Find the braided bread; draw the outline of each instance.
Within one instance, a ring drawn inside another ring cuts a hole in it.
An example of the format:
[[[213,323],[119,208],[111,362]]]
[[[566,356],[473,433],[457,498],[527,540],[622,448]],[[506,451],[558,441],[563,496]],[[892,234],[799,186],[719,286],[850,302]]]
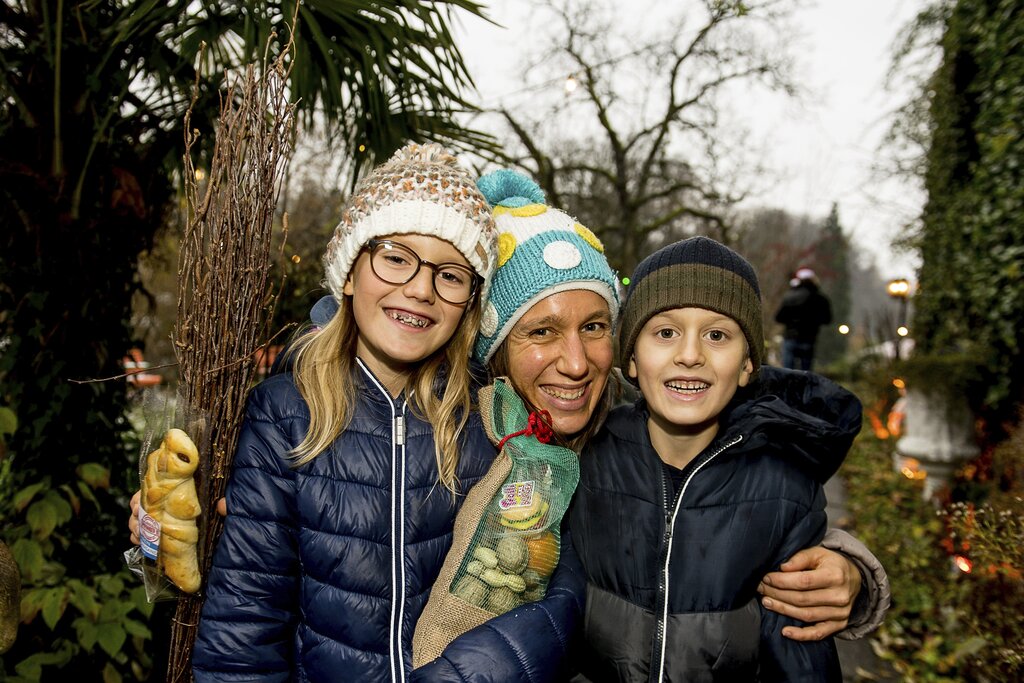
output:
[[[198,528],[195,521],[201,511],[193,476],[199,464],[199,454],[195,445],[185,432],[179,429],[171,429],[166,432],[159,448],[150,454],[142,486],[142,501],[145,511],[161,525],[158,567],[184,593],[194,593],[199,589],[201,581],[197,556]]]

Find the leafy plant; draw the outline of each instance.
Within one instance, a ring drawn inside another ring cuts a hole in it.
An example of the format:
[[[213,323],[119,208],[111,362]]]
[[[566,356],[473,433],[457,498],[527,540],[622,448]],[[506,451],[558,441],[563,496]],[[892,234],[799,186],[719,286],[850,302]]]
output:
[[[876,555],[886,569],[891,583],[893,603],[886,620],[876,636],[885,656],[907,680],[938,682],[955,681],[961,632],[956,616],[947,609],[956,590],[950,559],[941,545],[944,527],[931,505],[921,500],[921,485],[892,471],[890,442],[878,440],[864,432],[857,440],[842,469],[849,494],[848,505],[851,515],[856,521],[855,533]]]
[[[1024,462],[1024,435],[1018,434],[997,447],[991,457],[997,475],[978,476],[984,468],[977,462],[968,465],[953,489],[953,497],[968,495],[985,503],[959,502],[939,510],[921,498],[922,483],[892,471],[892,442],[873,438],[866,430],[857,440],[840,473],[847,485],[849,510],[856,524],[855,531],[885,566],[891,583],[893,604],[882,627],[875,636],[879,648],[906,680],[932,682],[1018,680],[1024,672],[1024,510],[1019,483],[1015,477]],[[871,395],[863,391],[862,398],[867,406]]]
[[[18,476],[12,467],[13,457],[0,461],[0,529],[17,563],[22,576],[21,625],[14,645],[0,660],[0,677],[13,683],[51,680],[46,671],[62,670],[61,678],[68,678],[66,667],[74,662],[75,677],[81,680],[101,680],[105,683],[125,680],[144,680],[151,665],[145,646],[151,635],[146,622],[153,608],[146,600],[144,589],[125,569],[113,572],[91,573],[98,563],[82,563],[72,567],[61,562],[61,555],[80,542],[75,537],[81,529],[74,523],[98,511],[111,484],[109,469],[92,461],[78,465],[74,482],[56,485],[48,475],[24,486],[15,482],[33,477]],[[13,424],[13,413],[6,408],[0,409],[0,421]]]
[[[915,300],[914,330],[919,349],[930,352],[960,349],[970,340],[972,355],[979,361],[986,390],[986,411],[1000,420],[1010,417],[1024,396],[1024,348],[1020,331],[1024,321],[1024,162],[1024,141],[1019,124],[1019,113],[1024,101],[1024,52],[1018,47],[1024,35],[1024,3],[1020,0],[939,0],[925,9],[918,21],[942,25],[940,66],[923,86],[927,114],[922,129],[928,131],[923,172],[928,199],[912,242],[921,254],[920,288]]]

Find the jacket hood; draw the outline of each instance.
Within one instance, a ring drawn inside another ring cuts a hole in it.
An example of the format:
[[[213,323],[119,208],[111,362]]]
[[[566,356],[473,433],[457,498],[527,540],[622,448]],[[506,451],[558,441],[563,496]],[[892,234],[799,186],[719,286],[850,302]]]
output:
[[[835,383],[818,375],[763,365],[755,381],[738,391],[720,417],[721,428],[710,448],[742,435],[743,439],[735,446],[729,449],[728,453],[743,453],[769,450],[792,462],[822,484],[838,470],[861,427],[862,417],[861,403],[852,393]],[[613,413],[606,426],[619,437],[641,444],[650,442],[646,435],[646,420],[621,419]],[[646,414],[649,408],[641,397],[631,408]]]
[[[743,434],[748,448],[771,448],[800,467],[823,483],[838,470],[861,427],[862,407],[858,398],[843,387],[819,375],[764,365],[755,381],[740,390],[723,413],[721,421],[722,427],[718,440]]]

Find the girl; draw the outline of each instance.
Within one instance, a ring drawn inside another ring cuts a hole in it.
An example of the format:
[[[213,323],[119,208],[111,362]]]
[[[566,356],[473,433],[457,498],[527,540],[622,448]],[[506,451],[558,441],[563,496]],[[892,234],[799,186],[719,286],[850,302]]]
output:
[[[213,561],[193,661],[195,680],[403,681],[411,675],[411,635],[449,547],[460,496],[485,473],[495,455],[471,406],[468,361],[495,258],[495,232],[489,208],[468,174],[437,146],[411,145],[370,174],[351,199],[325,255],[327,283],[341,307],[327,325],[296,342],[290,371],[267,378],[250,395],[228,491],[229,515]],[[559,571],[546,600],[513,610],[462,636],[455,664],[477,680],[541,680],[555,675],[577,617],[582,584],[571,571]]]

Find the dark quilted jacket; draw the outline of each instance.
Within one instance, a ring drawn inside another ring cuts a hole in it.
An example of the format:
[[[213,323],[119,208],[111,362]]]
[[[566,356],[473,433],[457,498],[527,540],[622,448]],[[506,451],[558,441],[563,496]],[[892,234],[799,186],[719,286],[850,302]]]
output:
[[[783,373],[763,367],[761,383],[738,394],[723,418],[721,431],[712,444],[686,467],[674,499],[665,468],[649,441],[645,403],[614,409],[603,429],[581,454],[581,478],[570,515],[573,540],[587,578],[584,650],[576,661],[586,678],[593,681],[802,681],[839,681],[840,675],[833,640],[802,644],[782,637],[781,628],[792,620],[761,608],[756,591],[759,580],[791,555],[820,541],[827,525],[822,483],[837,470],[861,425],[861,408],[855,396],[826,380],[803,373],[784,373],[785,382],[777,387],[786,400],[767,392],[764,385]]]
[[[401,398],[394,401],[360,362],[357,407],[351,425],[325,453],[297,469],[283,455],[300,442],[308,427],[308,411],[288,372],[273,376],[259,385],[250,396],[228,488],[228,517],[214,557],[193,660],[196,681],[387,681],[426,680],[545,681],[556,675],[580,612],[583,584],[570,555],[555,574],[549,597],[503,615],[454,641],[442,658],[411,673],[411,635],[451,543],[453,522],[458,506],[438,483],[431,427],[411,414]],[[459,490],[468,490],[485,472],[495,456],[475,413],[466,429],[458,471]]]

